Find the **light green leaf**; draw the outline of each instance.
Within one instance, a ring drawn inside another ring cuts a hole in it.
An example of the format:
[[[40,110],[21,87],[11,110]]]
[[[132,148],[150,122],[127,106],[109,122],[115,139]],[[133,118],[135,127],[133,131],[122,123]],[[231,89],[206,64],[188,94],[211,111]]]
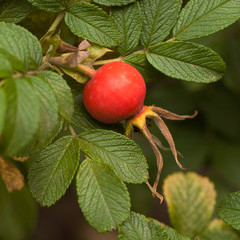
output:
[[[34,232],[36,226],[37,218],[37,206],[35,202],[27,188],[28,187],[24,187],[21,191],[15,191],[10,194],[8,193],[4,183],[0,177],[0,207],[1,205],[0,212],[0,240],[17,240],[30,239]]]
[[[148,166],[145,158],[139,146],[134,142],[128,138],[118,133],[111,131],[103,130],[97,129],[99,130],[88,130],[83,132],[79,134],[80,141],[79,139],[81,149],[85,154],[95,160],[103,161],[112,167],[115,171],[124,181],[133,183],[137,183],[146,182],[148,178],[148,172],[147,170]]]
[[[124,58],[124,62],[125,62],[131,65],[137,69],[143,77],[146,82],[150,82],[161,79],[161,73],[156,70],[148,61],[145,53],[132,53],[134,54],[129,55]]]
[[[10,62],[7,57],[3,54],[0,53],[0,78],[6,78],[11,76],[12,74],[12,66]]]
[[[93,0],[93,2],[94,2],[101,5],[110,6],[121,6],[126,5],[130,3],[136,2],[136,0]]]
[[[123,125],[121,123],[113,124],[105,124],[98,121],[93,118],[86,110],[84,106],[85,105],[75,105],[73,115],[71,119],[71,123],[72,123],[76,126],[81,128],[85,130],[94,129],[102,129],[113,130],[120,133],[123,133],[124,131]]]
[[[169,34],[174,25],[177,20],[178,14],[181,8],[182,0],[142,0],[139,2],[142,10],[143,25],[142,32],[140,40],[143,46],[147,48],[152,45],[162,42]]]
[[[97,45],[92,45],[86,50],[91,53],[90,54],[83,62],[85,63],[86,62],[93,62],[97,59],[101,58],[103,56],[108,52],[113,52],[113,50]]]
[[[189,171],[186,175],[180,172],[168,176],[164,181],[163,190],[169,213],[172,226],[180,233],[191,238],[195,237],[199,234],[206,228],[209,223],[213,213],[215,205],[216,199],[216,192],[213,185],[208,178],[201,176]]]
[[[13,66],[18,66],[17,70],[23,71],[24,72],[28,70],[34,70],[41,64],[42,58],[42,54],[41,47],[38,41],[38,39],[25,29],[12,23],[8,23],[0,22],[0,44],[1,52],[6,53],[12,57],[7,59],[12,63],[11,59],[13,58],[14,62],[18,63]],[[19,65],[19,61],[23,65],[19,66]]]
[[[218,213],[219,217],[223,220],[228,224],[234,228],[238,230],[240,230],[240,191],[239,191],[227,195],[220,203],[218,207]]]
[[[240,16],[240,1],[238,0],[190,0],[181,12],[177,23],[174,28],[173,33],[174,38],[181,40],[187,40],[209,35],[210,34],[218,31],[230,25],[236,21]]]
[[[33,90],[31,86],[26,79],[10,79],[5,82],[4,89],[6,95],[7,105],[7,109],[4,128],[2,135],[1,148],[5,155],[12,156],[15,154],[29,142],[37,131],[39,124],[40,108],[38,99]]]
[[[240,240],[240,236],[235,232],[234,232],[232,228],[230,227],[225,223],[221,220],[217,219],[214,219],[210,224],[205,232],[198,237],[198,240]]]
[[[5,93],[1,87],[0,89],[0,142],[1,140],[1,135],[4,124],[6,111],[7,108],[6,101]]]
[[[130,209],[130,200],[128,192],[126,187],[119,177],[115,175],[114,171],[108,166],[103,163],[98,162],[91,159],[85,159],[80,166],[77,176],[77,187],[78,201],[81,209],[85,217],[90,224],[100,232],[110,231],[115,228],[124,221],[128,217]]]
[[[71,90],[66,81],[60,76],[56,73],[51,71],[42,71],[41,73],[37,75],[39,77],[43,79],[47,82],[48,82],[52,89],[55,95],[58,104],[59,112],[65,119],[69,121],[74,111],[73,97],[72,94]]]
[[[164,225],[157,221],[152,219],[148,219],[144,216],[140,214],[132,212],[131,213],[129,217],[119,228],[119,240],[146,240],[144,239],[151,240],[163,239],[172,240],[190,240],[189,238],[185,237],[184,237],[179,234],[173,229]]]
[[[28,177],[30,190],[35,198],[41,205],[46,206],[50,206],[53,204],[64,195],[72,180],[77,169],[79,163],[79,159],[80,151],[78,142],[75,137],[71,136],[66,136],[59,139],[52,144],[47,146],[41,151],[35,154],[31,157],[34,161],[29,171]]]
[[[142,19],[140,7],[138,2],[137,2],[130,5],[124,7],[118,8],[112,8],[110,14],[114,21],[120,34],[121,40],[120,39],[120,44],[117,49],[121,55],[127,55],[134,51],[138,44],[141,32],[142,24]]]
[[[63,10],[64,9],[64,5],[60,2],[62,1],[54,0],[28,0],[33,6],[42,10],[49,12],[59,12]]]
[[[199,82],[207,83],[217,81],[222,77],[225,70],[225,64],[219,55],[210,49],[204,46],[194,43],[188,42],[175,41],[171,42],[167,42],[161,43],[150,48],[149,52],[147,54],[147,58],[154,67],[168,76],[179,79],[188,81]]]
[[[37,132],[35,147],[42,147],[51,140],[55,133],[58,125],[58,107],[55,96],[52,89],[47,82],[46,82],[42,79],[41,78],[32,76],[28,78],[29,82],[33,88],[34,91],[39,100],[40,106],[40,117],[39,128]]]
[[[33,10],[34,9],[32,5],[26,0],[5,0],[0,3],[0,21],[10,22],[15,23],[17,23],[21,21],[27,17]]]
[[[75,2],[68,7],[67,12],[65,16],[65,21],[68,26],[73,33],[80,37],[88,39],[88,40],[101,45],[110,47],[115,46],[119,43],[119,38],[117,30],[115,25],[109,15],[100,8],[92,4],[84,2]]]

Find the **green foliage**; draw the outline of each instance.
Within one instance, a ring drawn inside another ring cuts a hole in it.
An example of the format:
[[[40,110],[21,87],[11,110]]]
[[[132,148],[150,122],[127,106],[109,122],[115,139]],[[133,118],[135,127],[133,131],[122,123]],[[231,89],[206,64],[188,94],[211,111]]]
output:
[[[5,55],[0,53],[1,57],[0,55],[0,78],[7,78],[11,76],[12,72],[12,67],[11,63]]]
[[[79,158],[80,150],[78,142],[75,137],[69,136],[65,136],[45,148],[40,152],[35,153],[32,157],[34,161],[29,171],[29,175],[28,175],[30,191],[39,203],[44,206],[50,206],[63,196],[70,184],[77,169],[79,162]]]
[[[107,164],[109,164],[124,181],[134,183],[139,183],[147,181],[148,175],[146,160],[140,148],[134,142],[120,134],[114,132],[103,130],[99,130],[90,130],[82,132],[79,136],[80,140],[79,141],[82,151],[88,156],[94,160],[103,161]]]
[[[93,0],[94,3],[95,1],[95,3],[107,6],[121,6],[126,5],[130,3],[136,2],[136,0]]]
[[[182,10],[179,17],[178,21],[174,28],[173,33],[174,38],[181,40],[187,40],[209,35],[226,27],[235,22],[239,18],[240,8],[240,2],[237,0],[218,0],[220,1],[212,0],[207,1],[203,0],[191,0]]]
[[[201,82],[213,82],[219,80],[223,75],[225,69],[225,65],[221,57],[210,49],[198,44],[189,42],[172,41],[158,44],[159,45],[152,46],[147,54],[147,58],[154,67],[168,76],[188,81]]]
[[[227,223],[234,228],[238,230],[240,230],[240,191],[236,192],[235,192],[228,195],[222,200],[218,207],[218,214],[221,219],[222,219]]]
[[[122,181],[114,172],[109,166],[101,162],[96,161],[91,159],[85,159],[80,166],[79,170],[77,174],[77,187],[78,201],[83,213],[90,224],[100,232],[110,231],[115,228],[125,220],[128,216],[130,209],[130,200],[128,192],[126,187]]]
[[[119,8],[112,8],[111,11],[111,16],[113,19],[115,23],[120,34],[121,40],[119,45],[117,49],[118,49],[119,53],[125,56],[129,54],[135,50],[138,45],[142,27],[141,14],[140,8],[138,3],[134,3],[134,4]],[[119,24],[119,22],[123,23],[124,24]]]
[[[16,23],[20,22],[28,16],[33,10],[34,9],[32,5],[26,0],[3,0],[0,4],[0,21],[2,21]]]
[[[140,2],[141,10],[142,8],[143,25],[141,37],[141,43],[146,49],[150,46],[161,42],[168,36],[176,21],[182,4],[182,0],[167,0],[169,1],[161,0],[154,0],[150,1],[146,0],[141,0]]]
[[[33,6],[40,9],[44,11],[51,12],[59,12],[63,10],[64,8],[64,4],[62,2],[64,1],[54,0],[28,0]]]
[[[83,2],[76,2],[72,4],[67,8],[67,13],[65,17],[65,21],[68,26],[72,32],[78,36],[83,38],[87,38],[88,40],[101,45],[110,47],[117,45],[119,41],[118,34],[116,27],[114,23],[107,13],[100,8],[92,4]]]
[[[0,137],[1,135],[4,124],[5,117],[7,105],[6,106],[6,102],[5,91],[4,93],[3,89],[0,88]]]

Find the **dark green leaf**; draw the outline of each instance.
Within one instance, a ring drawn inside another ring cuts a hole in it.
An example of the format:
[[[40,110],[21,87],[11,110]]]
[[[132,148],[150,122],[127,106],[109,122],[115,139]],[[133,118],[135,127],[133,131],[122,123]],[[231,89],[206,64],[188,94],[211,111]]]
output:
[[[39,124],[40,108],[38,99],[33,90],[31,86],[26,79],[10,79],[6,81],[4,86],[4,90],[6,94],[7,104],[7,110],[5,119],[5,123],[2,135],[1,149],[3,150],[4,154],[11,156],[15,154],[29,142],[37,131]]]
[[[48,83],[41,79],[41,78],[33,76],[29,78],[29,82],[32,86],[35,93],[39,100],[40,106],[40,117],[39,128],[37,133],[35,146],[38,147],[42,147],[51,140],[55,133],[58,125],[58,107],[55,96],[52,89],[51,88]]]
[[[140,10],[139,4],[138,2],[127,6],[119,8],[112,8],[110,13],[115,23],[120,34],[121,39],[119,47],[117,48],[120,54],[124,55],[128,55],[130,53],[135,50],[135,49],[138,45],[139,39],[141,33],[142,23],[141,11]]]
[[[234,228],[238,230],[240,230],[240,191],[239,191],[227,195],[220,203],[218,207],[218,213],[219,217],[223,220],[228,224]]]
[[[28,176],[30,189],[33,195],[40,204],[44,206],[50,206],[53,204],[64,195],[72,180],[77,169],[79,162],[79,157],[80,151],[78,142],[75,137],[69,136],[65,136],[45,148],[40,152],[36,153],[31,157],[34,161],[29,171],[29,175]]]
[[[195,43],[187,42],[174,41],[172,42],[167,42],[161,43],[150,48],[149,52],[147,54],[147,58],[152,65],[157,69],[167,75],[171,77],[183,80],[197,82],[201,82],[206,83],[213,82],[218,80],[222,77],[225,70],[225,64],[219,55],[210,49],[201,45]]]
[[[136,2],[136,0],[93,0],[93,2],[94,2],[101,5],[110,6],[121,6],[126,5],[130,3]]]
[[[213,183],[210,182],[208,178],[201,176],[189,171],[186,175],[180,172],[168,176],[164,181],[163,190],[169,213],[172,226],[180,233],[191,238],[195,237],[199,234],[206,228],[209,223],[213,213],[215,205],[216,199],[216,192]]]
[[[95,160],[103,161],[104,162],[111,166],[122,179],[127,182],[136,183],[146,182],[148,178],[148,172],[147,170],[148,166],[145,158],[141,150],[137,144],[128,138],[122,135],[112,131],[101,130],[99,129],[97,130],[90,130],[82,132],[79,136],[80,140],[79,139],[81,149],[85,154]]]
[[[161,79],[161,73],[158,72],[148,61],[145,53],[134,53],[124,58],[124,62],[125,62],[131,65],[137,69],[141,74],[146,82],[150,82]]]
[[[5,0],[0,3],[0,21],[10,22],[15,23],[17,23],[21,21],[27,17],[33,10],[33,6],[26,0]]]
[[[210,34],[220,30],[230,25],[236,21],[240,16],[240,1],[238,0],[203,0],[190,0],[181,12],[177,23],[174,28],[173,32],[174,38],[181,40],[187,40],[209,35]]]
[[[56,73],[55,73],[51,71],[44,71],[37,75],[47,82],[48,82],[52,89],[55,95],[58,104],[59,112],[65,119],[69,121],[70,120],[74,110],[73,99],[72,93],[70,88],[64,79]]]
[[[73,33],[80,37],[88,39],[88,40],[101,45],[110,47],[115,46],[119,43],[119,38],[117,30],[115,25],[109,15],[100,8],[92,4],[84,2],[75,2],[68,7],[66,16],[65,17],[65,21],[68,26]]]
[[[1,140],[1,135],[4,124],[6,111],[7,108],[6,101],[5,93],[1,87],[0,89],[0,142]]]
[[[17,240],[30,239],[35,229],[37,217],[37,207],[34,200],[31,195],[26,186],[20,191],[14,191],[13,193],[9,194],[1,178],[0,179],[0,207],[1,205],[0,212],[0,240]]]
[[[128,217],[130,209],[130,200],[128,192],[126,187],[119,177],[115,175],[114,171],[110,167],[103,163],[89,159],[82,162],[77,175],[77,187],[78,201],[81,209],[85,217],[90,224],[100,232],[110,231],[115,228],[124,221]]]
[[[140,4],[142,11],[143,25],[141,38],[141,42],[144,47],[147,48],[152,45],[162,42],[169,34],[174,25],[177,20],[178,14],[181,8],[182,0],[140,0]]]
[[[62,1],[58,0],[28,0],[28,1],[33,4],[32,5],[42,10],[49,12],[59,12],[63,10],[64,8],[64,4],[63,6]]]
[[[12,66],[10,62],[7,57],[3,54],[0,53],[0,78],[6,78],[11,76],[12,72]]]
[[[214,219],[210,224],[207,229],[200,237],[197,238],[200,240],[240,240],[240,238],[239,236],[234,230],[221,220],[217,219]]]

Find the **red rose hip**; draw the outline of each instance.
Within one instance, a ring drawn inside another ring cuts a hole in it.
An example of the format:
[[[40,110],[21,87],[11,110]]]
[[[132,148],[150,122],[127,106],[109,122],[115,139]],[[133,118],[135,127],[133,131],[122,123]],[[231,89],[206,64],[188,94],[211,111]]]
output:
[[[116,123],[134,116],[142,111],[145,97],[146,93],[146,87],[145,82],[142,76],[135,68],[128,64],[123,62],[112,62],[106,64],[98,69],[92,79],[87,82],[84,88],[83,93],[83,101],[86,108],[89,113],[96,119],[101,122],[106,123]]]

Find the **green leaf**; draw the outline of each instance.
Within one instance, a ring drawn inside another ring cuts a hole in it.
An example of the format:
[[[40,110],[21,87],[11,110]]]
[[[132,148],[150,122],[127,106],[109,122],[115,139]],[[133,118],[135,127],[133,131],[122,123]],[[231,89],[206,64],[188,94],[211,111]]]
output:
[[[101,5],[110,6],[121,6],[126,5],[137,1],[135,0],[93,0],[93,2],[94,2]]]
[[[223,220],[228,224],[234,228],[238,230],[240,230],[240,191],[239,191],[227,195],[220,203],[218,207],[218,213],[219,217]]]
[[[10,22],[15,23],[21,22],[23,20],[32,12],[34,8],[33,7],[27,0],[5,0],[0,3],[0,21]]]
[[[126,187],[119,177],[115,175],[114,171],[110,167],[103,163],[98,162],[91,159],[85,159],[82,163],[77,174],[77,187],[78,201],[81,209],[85,217],[90,224],[100,232],[110,231],[115,228],[124,221],[128,217],[130,209],[130,200],[128,192]]]
[[[38,99],[33,90],[31,86],[26,79],[10,79],[5,82],[4,89],[6,94],[7,106],[7,110],[5,120],[5,124],[2,135],[1,148],[5,155],[13,156],[15,154],[29,142],[37,131],[39,124],[40,108]]]
[[[68,7],[67,12],[65,16],[65,21],[68,26],[73,33],[80,37],[85,38],[92,42],[99,44],[103,46],[107,46],[109,47],[117,45],[119,41],[118,34],[116,27],[109,15],[100,8],[92,4],[84,2],[75,2]]]
[[[77,169],[79,163],[79,159],[80,151],[78,142],[75,137],[71,136],[66,136],[59,139],[52,144],[47,146],[40,152],[36,153],[31,157],[34,161],[29,171],[28,179],[30,189],[33,195],[40,204],[44,206],[50,206],[53,204],[64,195],[72,180]]]
[[[138,44],[141,32],[142,24],[142,18],[139,4],[138,2],[127,6],[119,8],[112,8],[110,14],[114,21],[120,34],[121,40],[120,39],[120,44],[117,49],[121,55],[127,55],[134,51]]]
[[[80,140],[79,139],[81,149],[85,154],[95,160],[103,161],[112,167],[115,171],[124,181],[132,183],[137,183],[146,182],[148,178],[148,172],[147,170],[148,166],[145,158],[141,150],[137,144],[128,138],[122,135],[112,131],[103,130],[97,129],[99,130],[89,130],[83,132],[79,134]]]
[[[58,104],[59,112],[65,119],[69,121],[74,111],[73,97],[72,94],[71,90],[66,81],[60,76],[56,73],[51,71],[42,71],[41,73],[37,75],[39,77],[43,79],[47,82],[48,82],[52,89],[55,95]]]
[[[6,111],[7,107],[6,102],[6,98],[5,93],[1,87],[0,90],[0,142],[1,140],[1,135],[4,124]]]
[[[184,237],[179,234],[173,229],[166,226],[152,219],[148,219],[143,215],[137,213],[131,212],[130,216],[129,217],[119,228],[119,240],[146,240],[144,239],[151,240],[163,239],[172,240],[190,240],[189,238],[185,237]]]
[[[56,0],[28,0],[33,6],[40,9],[44,11],[51,12],[59,12],[63,10],[64,10],[64,5],[60,2],[62,1]]]
[[[210,224],[205,232],[197,239],[202,240],[239,240],[240,238],[238,234],[230,227],[221,220],[217,219],[214,219]]]
[[[131,65],[137,69],[143,77],[146,82],[151,82],[155,80],[160,78],[161,73],[158,72],[148,61],[145,53],[134,53],[130,55],[129,55],[124,58],[124,62],[125,62]]]
[[[28,78],[29,82],[31,85],[36,95],[39,99],[40,107],[40,117],[39,128],[37,133],[35,146],[38,147],[42,147],[51,140],[55,133],[58,125],[58,107],[55,96],[52,89],[49,85],[48,83],[41,79],[42,78],[32,76]]]
[[[124,131],[123,125],[121,123],[113,124],[105,124],[98,121],[93,118],[86,110],[83,105],[75,105],[74,111],[73,115],[71,119],[71,123],[72,123],[76,126],[81,128],[85,130],[96,129],[102,129],[113,130],[120,133],[123,133]]]
[[[180,172],[168,176],[164,181],[163,190],[168,209],[172,226],[180,233],[191,238],[195,237],[205,229],[210,221],[214,210],[216,199],[216,192],[212,183],[205,177],[203,177],[192,172],[188,172],[186,175]]]
[[[1,205],[0,212],[0,240],[17,240],[30,239],[34,232],[36,226],[37,218],[37,206],[35,202],[27,188],[28,187],[24,187],[21,191],[15,191],[10,194],[8,193],[6,188],[1,178],[0,179],[0,207]]]
[[[177,23],[174,28],[173,33],[174,38],[181,40],[187,40],[209,35],[210,34],[218,31],[230,25],[236,21],[240,16],[240,4],[239,0],[207,0],[190,0],[187,4],[182,10],[179,18]]]
[[[194,43],[188,42],[175,41],[171,42],[167,42],[161,43],[150,48],[149,52],[147,54],[147,58],[154,67],[168,76],[179,79],[188,81],[199,82],[207,83],[217,81],[222,77],[225,70],[225,64],[219,55],[210,49],[204,46]]]
[[[7,57],[3,54],[0,53],[0,78],[6,78],[11,76],[12,74],[12,66],[10,62]]]
[[[182,4],[182,0],[140,0],[140,4],[142,11],[143,25],[141,37],[140,41],[142,45],[146,48],[150,46],[161,42],[168,36],[176,21]]]
[[[19,67],[15,70],[19,70],[25,72],[28,70],[35,70],[41,64],[42,58],[42,52],[41,47],[38,41],[39,40],[24,28],[11,23],[0,22],[0,44],[1,52],[6,53],[12,57],[8,60],[14,59],[15,65],[13,66]],[[22,64],[19,66],[19,62]]]

